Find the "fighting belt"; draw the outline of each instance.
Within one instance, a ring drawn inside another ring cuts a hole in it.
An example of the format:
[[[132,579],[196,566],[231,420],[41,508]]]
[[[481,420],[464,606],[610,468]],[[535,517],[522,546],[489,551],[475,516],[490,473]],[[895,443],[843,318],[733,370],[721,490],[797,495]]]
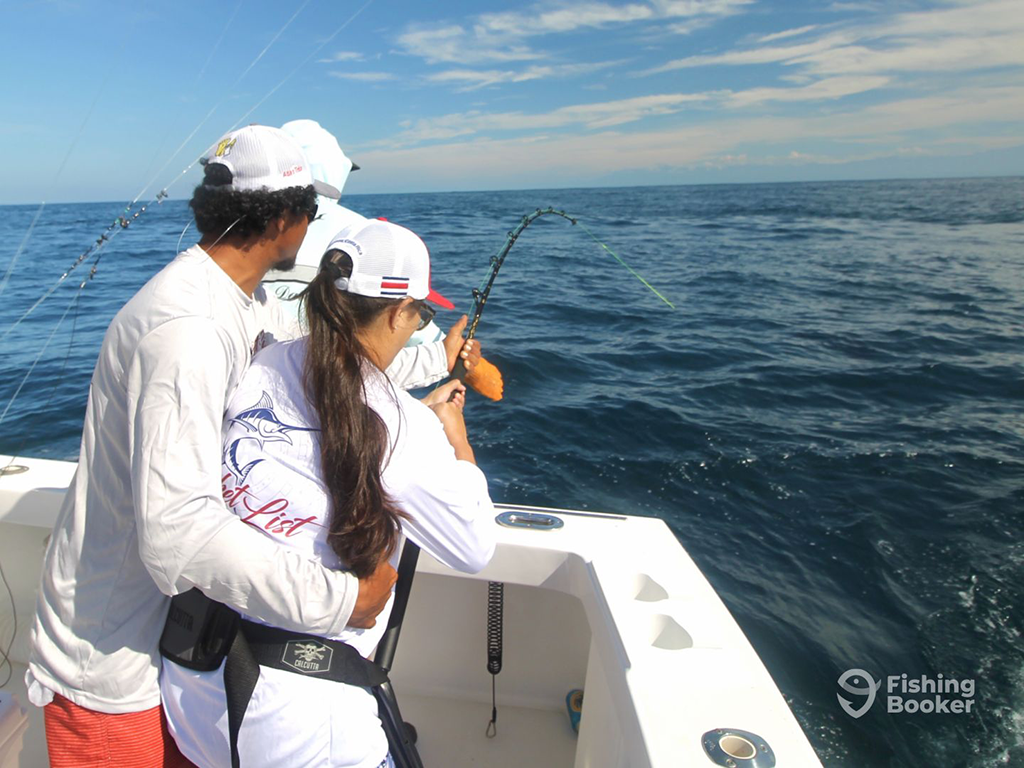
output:
[[[236,611],[207,597],[196,588],[173,597],[159,648],[162,656],[187,668],[199,671],[214,671],[224,662],[224,677],[232,768],[239,768],[238,736],[245,713],[258,679],[260,666],[372,689],[379,705],[379,713],[394,757],[398,757],[410,743],[404,729],[385,670],[362,656],[355,648],[342,642],[267,626],[242,619]]]

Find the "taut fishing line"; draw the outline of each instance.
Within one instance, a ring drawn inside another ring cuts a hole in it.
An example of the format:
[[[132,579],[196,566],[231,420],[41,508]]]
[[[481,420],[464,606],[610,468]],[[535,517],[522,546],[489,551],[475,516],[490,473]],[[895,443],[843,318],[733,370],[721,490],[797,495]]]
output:
[[[49,196],[62,173],[99,101],[116,68],[111,65],[90,106],[63,159],[50,183],[45,196]],[[15,265],[26,246],[47,203],[44,199],[40,204],[17,250],[12,257],[0,286],[0,296],[2,296],[13,271]],[[126,39],[120,48],[122,53],[126,44]],[[114,58],[115,62],[119,56],[120,52]]]
[[[114,220],[100,236],[87,248],[80,255],[47,291],[7,329],[0,336],[0,341],[4,340],[56,290],[78,266],[91,256],[96,256],[88,278],[79,286],[78,293],[94,278],[100,259],[100,252],[110,240],[133,223],[153,204],[161,204],[168,195],[168,189],[180,180],[199,160],[201,156],[196,158],[152,199],[129,217],[129,213],[159,176],[229,96],[234,89],[261,59],[312,0],[305,0],[271,40],[250,63],[223,97],[206,115],[164,164],[151,182],[145,186],[125,208],[121,216]],[[342,24],[328,37],[319,44],[301,63],[276,85],[239,119],[231,129],[236,127],[281,87],[362,13],[375,0],[367,0]],[[12,259],[0,287],[0,295],[6,286],[15,262],[27,243],[44,206],[45,201],[40,207],[18,251]],[[241,5],[240,0],[214,48],[219,44]],[[212,57],[212,51],[203,67],[203,72]],[[13,397],[4,412],[5,416],[13,401]],[[68,152],[68,157],[74,147],[74,142]],[[85,127],[84,121],[78,135]]]
[[[206,70],[223,41],[227,32],[245,0],[238,0],[234,10],[225,23],[220,35],[208,54],[207,58],[194,80],[191,89],[195,89],[202,80]],[[172,128],[169,121],[158,145],[158,149],[154,152],[150,162],[145,171],[141,174],[142,178],[148,177],[171,133]],[[174,154],[165,163],[149,183],[145,185],[133,199],[131,205],[138,201],[152,185],[177,153]]]
[[[75,309],[75,313],[73,317],[72,328],[64,358],[59,372],[55,378],[55,384],[50,389],[49,395],[40,410],[44,412],[46,411],[56,392],[58,383],[63,379],[73,346],[73,342],[75,331],[77,327],[78,313],[80,307],[79,300],[85,282],[83,281],[75,295],[71,302]],[[14,463],[24,447],[29,437],[27,433],[17,448],[12,454],[7,464],[3,469],[9,467]],[[8,410],[17,396],[16,392],[8,406]],[[63,316],[57,325],[58,329],[63,321]],[[29,376],[27,374],[22,384],[22,386]],[[3,476],[3,470],[0,470],[0,476]],[[6,417],[6,409],[4,414]]]
[[[495,738],[497,731],[496,678],[502,668],[503,621],[504,603],[504,583],[492,581],[488,583],[487,620],[487,671],[491,674],[492,711],[485,733],[488,738]],[[472,339],[475,335],[479,322],[498,273],[512,247],[526,228],[535,220],[546,215],[555,215],[563,218],[575,225],[579,224],[579,219],[563,211],[548,207],[523,216],[519,224],[508,233],[505,243],[491,259],[488,272],[479,286],[473,290],[474,303],[472,319],[468,326],[467,339]],[[580,224],[585,232],[663,302],[674,309],[673,304],[586,227]],[[468,373],[463,361],[459,357],[451,373],[452,377],[465,381]]]
[[[72,264],[49,291],[16,321],[14,325],[0,336],[0,341],[4,338],[31,313],[86,259],[104,247],[112,238],[135,222],[151,205],[160,203],[168,197],[168,190],[193,168],[200,158],[201,154],[185,168],[151,200],[129,217],[128,214],[136,203],[152,185],[152,181],[144,187],[124,209],[122,215],[113,221],[107,228]],[[214,113],[230,96],[233,90],[307,5],[312,0],[306,0],[244,71],[230,88],[225,90],[225,95],[206,115],[179,146],[156,174],[157,178],[182,150]],[[361,14],[374,0],[367,0],[341,25],[306,57],[300,65],[293,70],[240,118],[229,130],[233,130],[271,95],[281,88],[285,83]]]
[[[195,135],[209,119],[231,95],[235,89],[252,69],[261,59],[311,1],[306,0],[302,4],[239,76],[231,86],[224,90],[224,96],[216,103],[196,126],[157,172],[154,177],[136,196],[128,206],[127,210],[138,201],[191,140]],[[193,168],[200,158],[198,157],[190,163],[167,185],[162,190],[163,194]],[[244,116],[231,128],[237,127]]]
[[[232,126],[232,130],[236,127],[269,98],[303,67],[368,7],[376,0],[366,0],[366,2],[358,9],[340,26],[327,38],[317,47],[294,69],[251,108]]]
[[[578,217],[572,216],[563,211],[549,207],[545,209],[537,209],[532,213],[523,216],[519,224],[508,233],[505,243],[495,255],[491,257],[489,270],[478,288],[473,289],[474,305],[471,320],[468,327],[467,340],[474,337],[482,314],[498,273],[512,247],[525,229],[535,220],[545,215],[556,215],[568,220],[574,225],[578,224],[590,237],[662,301],[674,310],[676,306],[664,296],[602,241],[580,222]],[[467,371],[463,362],[459,358],[452,372],[452,377],[465,380]]]

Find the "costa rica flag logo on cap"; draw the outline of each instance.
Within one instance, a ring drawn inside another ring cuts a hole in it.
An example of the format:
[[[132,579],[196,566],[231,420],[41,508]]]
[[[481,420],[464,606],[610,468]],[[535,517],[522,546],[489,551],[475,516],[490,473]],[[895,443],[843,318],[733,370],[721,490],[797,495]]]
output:
[[[380,292],[382,296],[408,296],[410,280],[406,277],[402,277],[384,276],[381,281]]]

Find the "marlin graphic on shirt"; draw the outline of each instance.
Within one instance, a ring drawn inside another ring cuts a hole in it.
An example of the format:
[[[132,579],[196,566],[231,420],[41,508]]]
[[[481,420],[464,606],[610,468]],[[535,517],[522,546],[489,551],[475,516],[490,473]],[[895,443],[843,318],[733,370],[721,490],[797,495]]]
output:
[[[239,463],[238,451],[242,442],[254,439],[261,447],[268,442],[284,442],[292,444],[289,433],[295,431],[309,432],[318,430],[284,423],[276,415],[272,399],[267,392],[263,391],[258,403],[239,412],[230,422],[242,425],[246,430],[255,434],[246,434],[232,442],[225,453],[224,463],[238,483],[243,485],[248,475],[264,459],[256,459],[243,465]]]

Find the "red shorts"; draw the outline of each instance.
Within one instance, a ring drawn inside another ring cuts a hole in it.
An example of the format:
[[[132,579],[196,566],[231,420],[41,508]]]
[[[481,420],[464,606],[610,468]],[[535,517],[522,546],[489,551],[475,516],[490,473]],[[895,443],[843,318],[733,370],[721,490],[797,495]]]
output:
[[[161,705],[138,713],[110,714],[97,712],[79,706],[64,697],[55,694],[53,702],[44,707],[46,737],[51,768],[194,768],[193,764],[182,756],[168,731]]]

